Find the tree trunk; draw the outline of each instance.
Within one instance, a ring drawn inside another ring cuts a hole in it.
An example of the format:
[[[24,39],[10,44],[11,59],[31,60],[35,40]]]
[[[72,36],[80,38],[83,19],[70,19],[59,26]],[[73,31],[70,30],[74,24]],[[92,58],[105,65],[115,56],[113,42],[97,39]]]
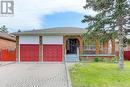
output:
[[[119,26],[119,67],[122,71],[124,68],[124,57],[123,44],[123,30],[121,26]]]
[[[119,67],[122,71],[124,68],[124,57],[123,44],[124,31],[123,26],[123,16],[121,14],[118,18],[117,23],[118,28],[119,28],[118,32],[119,42]]]

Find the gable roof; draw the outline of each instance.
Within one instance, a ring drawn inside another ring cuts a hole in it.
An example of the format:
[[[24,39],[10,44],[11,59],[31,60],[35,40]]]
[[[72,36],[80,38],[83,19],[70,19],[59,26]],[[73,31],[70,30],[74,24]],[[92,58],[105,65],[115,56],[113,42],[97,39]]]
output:
[[[16,40],[15,36],[11,35],[12,34],[4,33],[0,32],[0,38],[6,39],[7,40],[16,41]]]
[[[85,32],[85,29],[81,28],[73,27],[57,27],[53,28],[42,29],[36,30],[26,31],[11,33],[17,36],[24,35],[80,35]]]

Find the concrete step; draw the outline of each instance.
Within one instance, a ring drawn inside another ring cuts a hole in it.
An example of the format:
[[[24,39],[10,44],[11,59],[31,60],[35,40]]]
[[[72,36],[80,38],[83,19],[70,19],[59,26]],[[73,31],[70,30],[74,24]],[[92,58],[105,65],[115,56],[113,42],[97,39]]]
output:
[[[65,58],[65,61],[71,61],[69,62],[79,61],[79,56],[76,54],[67,54]]]
[[[67,61],[79,61],[79,59],[64,59]]]

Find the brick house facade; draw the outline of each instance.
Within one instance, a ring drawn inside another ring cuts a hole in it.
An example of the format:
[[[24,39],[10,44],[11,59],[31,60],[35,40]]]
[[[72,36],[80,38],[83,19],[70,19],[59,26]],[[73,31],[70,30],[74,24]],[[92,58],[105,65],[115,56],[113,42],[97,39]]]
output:
[[[82,36],[81,36],[86,30],[82,28],[70,27],[57,27],[55,28],[44,29],[38,30],[26,31],[13,33],[15,36],[16,34],[16,54],[18,61],[33,61],[54,62],[73,61],[80,61],[81,58],[84,58],[84,54],[87,54],[85,53],[84,53],[86,49],[86,45],[84,43]],[[105,51],[111,51],[108,53],[113,54],[115,53],[115,41],[111,41],[110,45],[108,42],[102,46],[108,50]],[[101,50],[101,47],[99,41],[97,41],[95,46],[94,47],[94,54],[97,54],[104,53],[104,50]],[[88,52],[88,48],[87,46],[87,50]],[[110,46],[111,43],[111,48]],[[89,48],[91,48],[90,46]],[[82,55],[83,53],[83,57]],[[109,56],[108,54],[107,56]],[[85,56],[86,58],[86,55]]]
[[[16,42],[15,37],[10,34],[6,33],[0,33],[0,50],[5,49],[14,50],[16,47]]]

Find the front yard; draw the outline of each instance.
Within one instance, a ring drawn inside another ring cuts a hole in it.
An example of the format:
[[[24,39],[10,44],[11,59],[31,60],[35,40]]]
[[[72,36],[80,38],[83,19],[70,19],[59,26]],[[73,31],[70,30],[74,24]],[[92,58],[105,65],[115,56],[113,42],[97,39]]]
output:
[[[73,87],[130,87],[130,62],[125,62],[125,69],[124,71],[120,71],[118,68],[118,64],[117,63],[113,64],[115,63],[106,63],[100,62],[96,63],[95,62],[91,63],[81,63],[73,65],[70,69],[70,75]]]

